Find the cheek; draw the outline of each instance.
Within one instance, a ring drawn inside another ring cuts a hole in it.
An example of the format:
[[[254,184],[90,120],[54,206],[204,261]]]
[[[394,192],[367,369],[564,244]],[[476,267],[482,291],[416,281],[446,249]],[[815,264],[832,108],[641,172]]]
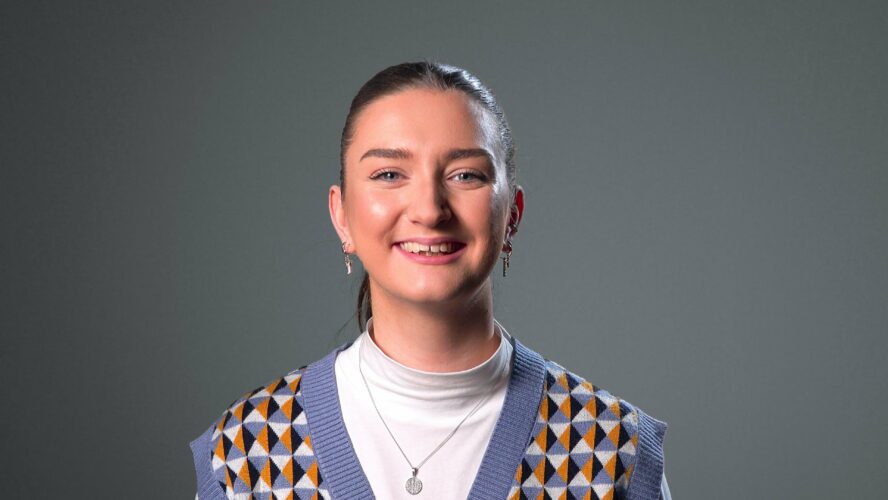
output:
[[[464,205],[463,220],[466,224],[472,227],[474,231],[486,233],[486,239],[493,244],[497,243],[503,238],[505,231],[505,225],[506,207],[505,198],[494,193],[489,196],[479,197]]]
[[[502,236],[500,232],[504,233],[506,224],[506,216],[508,212],[508,196],[499,193],[491,198],[489,206],[490,222],[492,230],[496,233],[495,237],[498,238]]]
[[[396,213],[395,205],[390,198],[383,193],[361,193],[348,200],[350,227],[353,233],[377,233],[387,228],[390,224]]]
[[[370,217],[381,220],[389,219],[393,211],[391,202],[389,203],[382,199],[376,198],[368,200],[367,210]]]

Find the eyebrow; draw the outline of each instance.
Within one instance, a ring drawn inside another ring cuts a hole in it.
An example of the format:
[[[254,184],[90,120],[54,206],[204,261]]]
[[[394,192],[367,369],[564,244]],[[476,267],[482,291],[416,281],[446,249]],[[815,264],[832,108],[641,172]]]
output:
[[[412,154],[408,151],[404,149],[399,149],[375,148],[367,151],[362,155],[359,161],[363,161],[365,158],[372,157],[390,159],[408,159],[412,157]]]
[[[467,158],[478,157],[485,157],[493,164],[493,159],[489,153],[485,150],[480,148],[475,148],[471,149],[456,149],[449,151],[446,156],[447,162]]]
[[[412,154],[407,150],[399,148],[374,148],[365,152],[361,157],[359,161],[363,161],[365,158],[372,157],[388,159],[408,159],[412,158]],[[461,159],[477,157],[485,157],[493,164],[494,162],[492,157],[486,150],[479,148],[469,148],[467,149],[453,149],[448,152],[445,157],[447,162]]]

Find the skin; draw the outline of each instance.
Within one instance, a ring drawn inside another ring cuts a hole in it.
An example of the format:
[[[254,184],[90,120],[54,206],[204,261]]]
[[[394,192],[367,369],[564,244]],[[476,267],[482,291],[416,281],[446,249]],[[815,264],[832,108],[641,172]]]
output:
[[[517,230],[524,208],[524,192],[518,185],[512,198],[492,115],[461,92],[421,89],[408,89],[378,99],[367,106],[356,118],[353,139],[345,155],[345,192],[337,184],[329,187],[330,218],[347,252],[357,254],[368,274],[373,305],[373,340],[389,357],[411,368],[437,372],[461,371],[478,365],[491,356],[500,344],[494,327],[491,274],[500,254]],[[420,263],[406,257],[396,243],[430,237],[445,237],[465,244],[458,257],[445,264]]]

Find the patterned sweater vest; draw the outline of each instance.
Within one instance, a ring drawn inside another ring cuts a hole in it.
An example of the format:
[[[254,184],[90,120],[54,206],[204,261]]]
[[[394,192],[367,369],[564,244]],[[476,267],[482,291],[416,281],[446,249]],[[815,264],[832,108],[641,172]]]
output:
[[[658,499],[663,465],[662,442],[667,425],[651,417],[629,403],[608,393],[513,340],[515,349],[512,373],[504,405],[469,495],[470,499]],[[335,356],[346,344],[316,363],[291,372],[265,386],[250,391],[234,402],[204,434],[192,442],[200,500],[229,499],[356,499],[375,498],[361,469],[342,422],[333,369]]]

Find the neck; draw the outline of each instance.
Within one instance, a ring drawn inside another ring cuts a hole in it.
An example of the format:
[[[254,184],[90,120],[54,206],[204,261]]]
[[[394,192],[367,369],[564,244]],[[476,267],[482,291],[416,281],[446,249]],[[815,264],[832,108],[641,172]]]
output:
[[[380,291],[371,290],[373,314],[372,328],[370,334],[378,347],[390,358],[410,368],[431,372],[453,372],[467,370],[479,365],[492,356],[499,346],[499,338],[494,327],[492,308],[492,295],[489,281],[472,300],[447,305],[437,304],[433,307],[419,307],[392,300]]]

